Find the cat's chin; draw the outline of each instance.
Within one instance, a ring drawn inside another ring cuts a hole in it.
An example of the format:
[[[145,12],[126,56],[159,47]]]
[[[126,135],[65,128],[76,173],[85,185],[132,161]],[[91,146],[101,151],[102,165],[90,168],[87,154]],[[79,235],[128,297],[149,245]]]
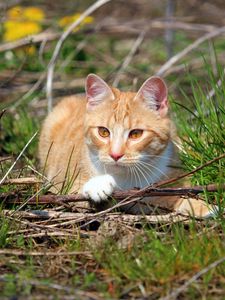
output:
[[[124,168],[128,166],[124,163],[120,162],[107,162],[103,164],[106,164],[104,165],[112,168],[117,168],[115,169],[120,168]]]

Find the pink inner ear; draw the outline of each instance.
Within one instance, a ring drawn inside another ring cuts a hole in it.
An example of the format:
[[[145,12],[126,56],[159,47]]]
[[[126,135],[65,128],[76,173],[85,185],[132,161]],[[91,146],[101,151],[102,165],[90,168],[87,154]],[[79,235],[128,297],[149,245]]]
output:
[[[145,102],[148,107],[154,110],[158,110],[160,113],[160,115],[164,115],[167,113],[168,107],[167,92],[167,88],[164,82],[161,78],[157,77],[152,77],[148,79],[147,79],[141,87],[138,92],[135,98],[137,98],[141,99]]]
[[[88,102],[88,107],[91,108],[99,104],[108,98],[109,99],[113,99],[113,94],[110,88],[109,87],[101,78],[94,74],[89,74],[86,81],[86,95]]]

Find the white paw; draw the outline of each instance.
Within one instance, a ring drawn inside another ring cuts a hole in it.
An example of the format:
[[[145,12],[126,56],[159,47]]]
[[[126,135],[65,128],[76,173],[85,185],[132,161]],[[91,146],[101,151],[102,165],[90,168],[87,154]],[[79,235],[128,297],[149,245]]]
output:
[[[115,186],[116,188],[116,183],[114,179],[111,175],[107,174],[105,175],[100,175],[92,178],[84,184],[83,188],[82,193],[86,198],[91,198],[93,201],[98,202],[105,200],[111,195],[114,190]]]

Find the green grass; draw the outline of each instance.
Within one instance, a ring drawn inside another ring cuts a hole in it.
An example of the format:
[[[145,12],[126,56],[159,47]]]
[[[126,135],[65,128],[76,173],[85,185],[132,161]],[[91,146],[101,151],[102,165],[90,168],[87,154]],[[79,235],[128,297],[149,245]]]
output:
[[[47,236],[31,237],[31,233],[39,233],[40,229],[33,231],[26,231],[37,220],[30,220],[31,224],[23,223],[23,218],[19,219],[15,217],[9,218],[0,212],[0,251],[9,251],[0,255],[0,297],[24,297],[29,300],[36,296],[47,297],[51,295],[53,299],[62,299],[68,295],[74,295],[74,299],[83,299],[80,292],[106,299],[159,299],[179,287],[195,274],[215,261],[225,256],[224,234],[225,224],[222,215],[224,207],[224,192],[204,193],[203,197],[207,202],[218,204],[220,211],[214,219],[201,221],[194,220],[188,224],[144,225],[140,228],[128,228],[122,224],[118,224],[128,233],[101,239],[100,243],[96,243],[98,236],[94,225],[81,232],[75,227],[71,226],[75,238],[62,238],[58,236]],[[215,74],[209,62],[206,44],[201,49],[205,62],[196,52],[184,58],[184,63],[188,66],[192,59],[202,59],[202,66],[195,72],[183,71],[177,74],[172,74],[166,78],[171,91],[173,117],[177,125],[183,148],[181,158],[184,171],[190,171],[224,153],[225,131],[225,114],[224,103],[225,85],[223,81],[219,89],[216,85],[218,78],[223,78],[224,74],[222,64],[218,61]],[[86,36],[81,35],[68,38],[59,56],[57,78],[75,78],[84,77],[91,71],[111,79],[129,50],[130,41],[124,41],[115,37],[105,37],[101,42],[98,35]],[[1,118],[0,147],[0,157],[11,156],[16,158],[31,136],[39,129],[47,110],[32,105],[35,100],[43,100],[43,92],[41,87],[19,105],[16,109],[12,109],[12,104],[22,96],[15,93],[0,104],[0,108],[9,108]],[[126,76],[121,79],[120,85],[124,90],[132,86],[137,77],[139,84],[154,73],[166,59],[162,38],[152,41],[146,40],[141,49],[125,72]],[[207,272],[180,294],[179,299],[223,299],[225,274],[224,263]],[[191,176],[192,185],[202,185],[212,183],[223,184],[225,176],[225,159],[214,163]],[[36,175],[28,168],[38,169],[37,152],[37,139],[34,140],[11,173],[9,177],[27,176]],[[14,186],[0,186],[0,194],[18,193],[25,201],[41,187]],[[11,59],[5,59],[4,54],[0,54],[0,69],[16,71],[24,61],[14,53]],[[33,64],[34,58],[27,58],[23,70],[32,73],[44,71],[37,58]],[[183,33],[176,36],[182,41],[174,50],[181,50],[190,43],[190,38]],[[85,37],[89,45],[95,44],[97,48],[86,47],[74,54],[74,47]],[[12,160],[0,161],[0,179],[12,164]],[[55,43],[45,49],[44,57],[46,61],[50,59]],[[224,50],[224,43],[217,41],[214,46],[218,55]],[[122,243],[123,238],[129,235],[129,229],[135,230],[131,242]],[[18,209],[18,205],[7,205],[6,201],[1,204],[1,209]],[[27,254],[27,252],[54,252],[51,256]],[[24,210],[49,208],[52,206],[26,206]],[[215,89],[215,97],[207,99],[207,94],[211,89]],[[57,97],[66,94],[67,90],[55,91]],[[84,87],[76,87],[73,91],[80,91]],[[65,186],[62,192],[66,192],[69,186]],[[67,58],[67,65],[62,65]],[[45,220],[38,224],[45,225]],[[56,254],[63,251],[63,256]],[[114,63],[109,58],[113,59],[118,63]],[[74,251],[73,255],[67,254]],[[90,237],[84,238],[85,234]]]
[[[183,150],[181,153],[181,158],[186,170],[190,171],[197,167],[206,163],[211,160],[224,154],[225,130],[225,119],[224,100],[225,86],[223,82],[218,88],[217,83],[218,79],[216,79],[209,65],[205,64],[207,75],[203,88],[197,78],[190,75],[190,84],[192,88],[192,95],[188,96],[183,92],[185,105],[184,103],[173,102],[173,106],[175,113],[175,117],[182,143]],[[225,160],[222,159],[204,168],[199,172],[193,174],[191,178],[192,183],[196,185],[206,185],[212,183],[216,183],[219,185],[224,183],[225,173]],[[225,193],[220,190],[212,195],[208,194],[205,194],[206,201],[213,199],[216,204],[223,210],[224,206]],[[224,72],[219,65],[218,70],[219,78],[224,78]],[[211,98],[207,96],[212,89],[215,91],[215,96]]]

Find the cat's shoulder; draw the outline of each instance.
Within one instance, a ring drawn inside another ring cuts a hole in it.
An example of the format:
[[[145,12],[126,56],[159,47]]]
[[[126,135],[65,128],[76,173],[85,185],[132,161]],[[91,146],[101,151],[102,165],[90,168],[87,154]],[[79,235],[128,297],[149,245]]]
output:
[[[44,125],[45,129],[47,127],[45,126],[50,127],[55,126],[56,123],[61,123],[67,120],[74,118],[78,118],[82,115],[83,115],[86,109],[86,101],[85,97],[74,95],[70,96],[68,96],[59,101],[53,109],[49,114],[45,120]]]

